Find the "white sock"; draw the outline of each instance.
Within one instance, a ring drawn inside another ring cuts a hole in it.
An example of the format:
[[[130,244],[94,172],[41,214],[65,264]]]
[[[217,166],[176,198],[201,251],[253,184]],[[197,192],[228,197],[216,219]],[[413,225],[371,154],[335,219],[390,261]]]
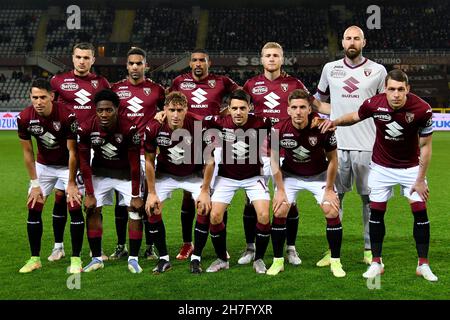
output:
[[[138,261],[138,257],[136,256],[129,256],[128,258],[128,262],[133,259],[137,261]]]
[[[191,256],[191,261],[196,260],[197,260],[201,261],[201,257],[200,256],[192,255]]]
[[[54,249],[63,249],[64,247],[63,243],[55,243],[54,245]]]
[[[159,258],[164,260],[169,261],[169,255],[164,255],[166,256],[162,256]]]
[[[286,248],[286,250],[294,250],[295,252],[296,248],[295,245],[288,245]]]

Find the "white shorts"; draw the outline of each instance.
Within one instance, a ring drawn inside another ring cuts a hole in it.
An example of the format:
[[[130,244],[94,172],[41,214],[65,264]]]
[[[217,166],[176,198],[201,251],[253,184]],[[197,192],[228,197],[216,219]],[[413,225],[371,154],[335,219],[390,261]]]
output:
[[[355,183],[358,194],[363,195],[368,195],[370,191],[368,185],[368,179],[372,154],[372,152],[364,151],[344,150],[338,149],[338,172],[335,183],[338,193],[344,193],[352,190],[353,183]]]
[[[266,184],[263,176],[257,176],[242,180],[238,180],[227,178],[221,176],[217,176],[214,187],[214,191],[210,201],[215,202],[219,202],[223,203],[230,204],[233,198],[235,193],[238,189],[243,188],[251,202],[258,200],[266,200],[270,201],[269,187]]]
[[[79,191],[83,196],[85,192],[85,189],[83,179],[80,171],[78,170],[77,169],[76,177],[76,181]],[[66,189],[65,189],[62,181],[58,179],[58,180],[54,188],[60,190],[66,191]],[[90,160],[90,164],[92,164],[92,160],[94,156],[94,151],[91,147],[90,152],[91,155]]]
[[[160,175],[156,180],[155,187],[158,197],[161,202],[171,197],[171,192],[177,189],[182,189],[186,191],[191,192],[193,200],[196,200],[200,194],[202,184],[203,180],[201,177],[193,176],[193,175],[185,177],[177,177],[169,175]]]
[[[298,192],[302,190],[306,190],[311,192],[314,196],[318,204],[322,204],[323,199],[325,192],[327,172],[326,171],[322,173],[314,176],[308,177],[299,177],[285,176],[283,180],[284,182],[286,195],[290,204],[295,204],[296,202]]]
[[[44,165],[40,163],[36,162],[35,165],[36,169],[36,173],[39,181],[42,192],[44,197],[46,197],[51,194],[56,185],[58,181],[60,181],[62,190],[67,190],[69,174],[69,170],[67,166],[62,166]],[[29,193],[31,190],[31,186],[28,191]]]
[[[118,191],[118,205],[123,206],[130,206],[131,199],[132,195],[132,186],[130,180],[123,180],[106,177],[92,175],[92,179],[94,190],[94,195],[97,201],[97,207],[101,207],[105,205],[112,205],[115,197],[114,195],[114,191]]]
[[[269,184],[269,180],[273,175],[272,169],[271,168],[271,164],[270,157],[262,156],[263,168],[263,173],[265,181],[267,185]],[[280,157],[280,168],[283,163],[284,159],[284,157]]]
[[[218,147],[214,149],[213,154],[215,163],[214,168],[213,176],[211,180],[210,187],[213,188],[215,181],[216,178],[218,174],[219,167],[218,167],[222,160],[222,148],[220,147]]]
[[[419,171],[419,166],[404,169],[404,168],[396,169],[398,168],[387,168],[374,163],[372,163],[368,182],[370,189],[370,201],[379,202],[387,202],[393,195],[393,188],[395,185],[400,184],[400,191],[402,195],[413,201],[418,201],[422,202],[422,200],[416,191],[411,196],[410,193],[411,188],[415,182]]]

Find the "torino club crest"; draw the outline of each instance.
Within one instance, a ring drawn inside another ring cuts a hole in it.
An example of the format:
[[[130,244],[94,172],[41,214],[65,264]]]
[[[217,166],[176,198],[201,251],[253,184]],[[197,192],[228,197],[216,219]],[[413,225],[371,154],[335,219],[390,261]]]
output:
[[[411,123],[414,119],[414,113],[406,112],[405,117],[405,119],[407,123]]]
[[[317,144],[318,138],[316,136],[312,136],[308,138],[308,140],[311,146],[315,146]]]

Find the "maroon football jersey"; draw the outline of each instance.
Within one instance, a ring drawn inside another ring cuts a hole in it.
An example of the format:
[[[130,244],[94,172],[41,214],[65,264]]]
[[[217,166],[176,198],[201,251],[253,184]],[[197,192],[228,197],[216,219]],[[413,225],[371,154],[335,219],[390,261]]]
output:
[[[296,89],[302,89],[308,91],[302,82],[298,79],[291,76],[282,75],[272,81],[266,78],[264,74],[261,74],[246,81],[243,88],[251,97],[254,107],[254,114],[264,117],[270,117],[274,123],[282,119],[288,118],[289,116],[287,112],[288,102],[288,97],[291,92]]]
[[[210,74],[204,79],[197,81],[194,79],[191,73],[187,73],[179,76],[174,79],[169,91],[179,91],[186,95],[188,102],[189,111],[202,116],[215,115],[219,115],[223,98],[239,87],[233,80],[226,76]]]
[[[219,166],[219,170],[218,175],[224,177],[237,180],[241,180],[261,175],[262,163],[261,157],[264,141],[268,140],[270,136],[271,122],[269,118],[264,118],[250,114],[248,120],[243,126],[237,126],[232,120],[231,114],[224,117],[216,116],[209,116],[205,118],[203,122],[205,130],[211,129],[215,129],[219,130],[222,147],[222,160]],[[204,136],[209,135],[208,130]]]
[[[127,78],[112,85],[111,89],[118,94],[120,99],[119,114],[130,120],[136,125],[141,136],[141,141],[143,141],[144,132],[147,124],[155,116],[156,112],[163,108],[165,96],[165,93],[163,87],[149,79],[145,79],[145,81],[137,85],[133,85]],[[143,148],[141,148],[141,152],[143,155]]]
[[[32,105],[26,108],[17,116],[18,132],[19,138],[25,140],[31,140],[31,136],[35,137],[37,144],[38,151],[37,158],[37,162],[46,165],[68,166],[69,154],[67,147],[67,140],[76,140],[77,122],[75,114],[70,112],[68,108],[53,101],[52,113],[47,117],[39,116]]]
[[[394,168],[406,168],[413,167],[418,165],[420,152],[419,147],[419,136],[423,137],[432,134],[433,130],[432,125],[432,110],[429,104],[417,96],[411,93],[407,94],[407,99],[406,103],[402,108],[395,110],[389,106],[386,96],[386,94],[382,93],[364,101],[359,110],[358,113],[361,120],[371,117],[374,119],[376,130],[376,136],[372,158],[373,162],[385,167]]]
[[[279,140],[279,148],[285,150],[283,163],[281,167],[282,171],[288,174],[293,174],[299,176],[311,176],[319,174],[328,169],[328,162],[326,157],[326,153],[335,150],[337,146],[336,140],[334,132],[328,132],[322,135],[319,129],[310,127],[313,117],[318,115],[313,113],[309,115],[309,125],[302,129],[298,129],[294,127],[290,118],[282,120],[275,125],[273,130],[278,130]]]
[[[82,123],[95,114],[95,105],[93,104],[93,100],[96,93],[110,86],[108,82],[104,77],[91,73],[83,77],[76,76],[73,70],[65,73],[55,75],[50,82],[53,89],[57,95],[57,101],[71,108],[75,113],[79,122]]]
[[[79,126],[78,130],[79,140],[78,146],[80,162],[80,167],[88,195],[93,193],[92,180],[91,175],[115,178],[125,180],[132,180],[133,192],[134,195],[139,194],[139,189],[140,175],[139,171],[140,165],[139,154],[141,142],[139,133],[136,126],[125,118],[119,118],[116,129],[112,132],[104,132],[99,124],[98,117],[96,115]],[[91,166],[89,165],[90,161],[90,149],[93,148],[94,154]]]
[[[166,121],[162,124],[155,120],[151,120],[145,130],[144,148],[147,153],[156,153],[158,147],[156,173],[164,173],[181,177],[187,176],[201,171],[203,166],[201,157],[203,149],[202,134],[202,122],[195,119],[189,112],[185,117],[182,129],[173,131],[169,126]],[[194,134],[194,127],[196,122],[198,123],[197,128],[198,133]]]

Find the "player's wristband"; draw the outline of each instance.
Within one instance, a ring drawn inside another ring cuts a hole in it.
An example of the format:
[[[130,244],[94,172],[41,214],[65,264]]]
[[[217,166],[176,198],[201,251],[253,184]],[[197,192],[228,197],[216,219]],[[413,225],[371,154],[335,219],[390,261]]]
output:
[[[30,184],[31,188],[41,187],[40,186],[40,184],[38,179],[33,179],[35,180],[30,180]]]

